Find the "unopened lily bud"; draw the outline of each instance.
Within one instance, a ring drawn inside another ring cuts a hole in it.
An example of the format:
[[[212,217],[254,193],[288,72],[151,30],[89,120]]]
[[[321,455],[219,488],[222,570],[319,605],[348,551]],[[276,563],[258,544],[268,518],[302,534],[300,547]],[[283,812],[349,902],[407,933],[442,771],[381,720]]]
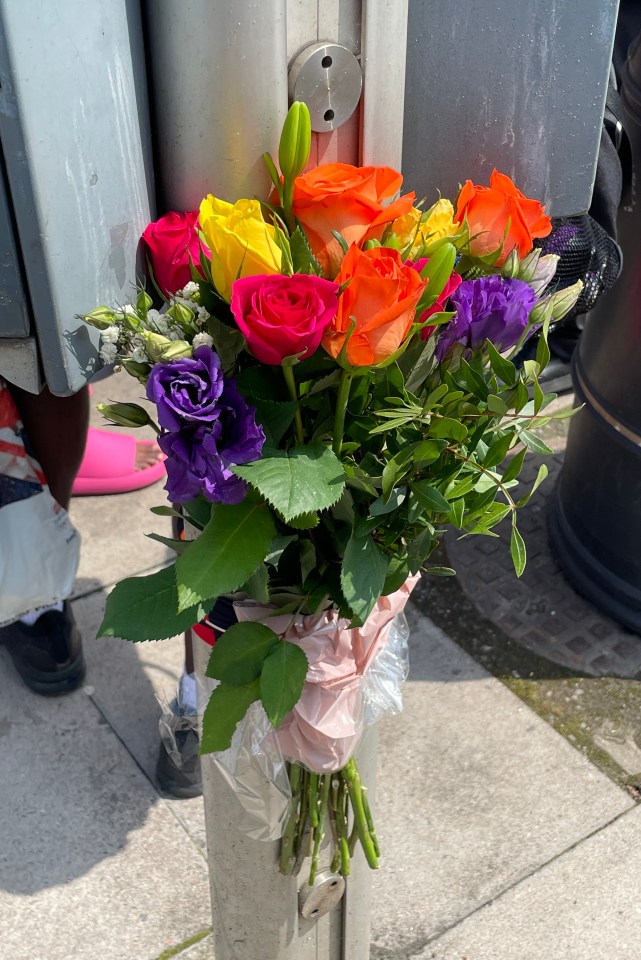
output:
[[[118,425],[126,427],[140,427],[148,425],[152,422],[146,410],[142,407],[136,404],[128,403],[98,403],[97,408],[102,415],[107,419]]]
[[[504,263],[501,270],[503,277],[508,278],[516,278],[519,274],[520,263],[516,249],[513,249],[509,254]]]
[[[159,359],[164,362],[169,362],[184,357],[191,357],[193,354],[193,348],[187,341],[181,340],[176,340],[171,342],[170,346],[163,350]]]
[[[527,278],[521,276],[521,279],[525,279],[533,289],[536,295],[540,296],[553,278],[556,272],[559,259],[559,255],[550,254],[539,258],[534,270],[531,276]]]
[[[172,345],[174,341],[167,337],[147,330],[141,330],[140,335],[144,341],[145,346],[147,353],[152,361],[156,362],[162,359],[163,351]]]
[[[100,330],[106,329],[114,324],[115,316],[114,311],[104,306],[101,306],[96,308],[87,315],[83,315],[82,319],[89,324]]]
[[[302,173],[308,161],[311,147],[311,120],[307,105],[300,101],[294,101],[289,110],[283,126],[279,145],[278,158],[281,172],[286,181],[292,181]]]
[[[550,299],[552,306],[552,315],[555,320],[560,320],[574,307],[584,287],[583,281],[579,280],[570,286],[552,295]]]

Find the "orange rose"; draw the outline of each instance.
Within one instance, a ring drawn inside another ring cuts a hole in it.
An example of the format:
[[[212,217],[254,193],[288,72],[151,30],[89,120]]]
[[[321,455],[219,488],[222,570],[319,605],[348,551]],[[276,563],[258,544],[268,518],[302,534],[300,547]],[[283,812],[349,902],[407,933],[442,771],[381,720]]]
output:
[[[403,176],[388,167],[359,167],[342,163],[333,163],[320,166],[296,178],[294,183],[293,210],[306,233],[313,251],[328,277],[333,280],[340,266],[344,251],[330,231],[335,230],[344,237],[348,245],[360,244],[369,239],[380,239],[386,225],[409,211],[415,198],[415,193],[406,194],[387,206],[382,203],[399,192]]]
[[[497,264],[503,264],[514,248],[521,259],[531,251],[534,238],[546,237],[552,230],[551,220],[544,212],[544,208],[538,201],[527,198],[514,184],[509,177],[495,170],[491,174],[489,187],[476,185],[467,179],[459,194],[455,219],[460,223],[467,218],[471,240],[469,249],[473,255],[484,256],[497,250],[504,244]]]
[[[351,281],[340,296],[337,315],[326,331],[322,343],[327,352],[336,358],[340,352],[351,324],[355,320],[355,328],[348,342],[346,352],[348,362],[353,366],[369,366],[383,361],[398,349],[406,337],[414,320],[416,307],[426,284],[417,270],[403,262],[399,253],[391,248],[380,247],[363,251],[354,244],[344,257],[336,282],[340,284]]]

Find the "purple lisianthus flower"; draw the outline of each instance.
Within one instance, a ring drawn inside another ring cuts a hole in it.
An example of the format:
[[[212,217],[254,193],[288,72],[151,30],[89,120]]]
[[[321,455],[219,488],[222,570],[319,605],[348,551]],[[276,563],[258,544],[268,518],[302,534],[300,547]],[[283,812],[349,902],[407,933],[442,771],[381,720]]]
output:
[[[182,429],[186,422],[201,423],[211,423],[219,417],[219,401],[225,385],[218,355],[209,347],[203,345],[194,351],[193,356],[155,364],[151,371],[147,384],[147,398],[157,406],[159,424],[166,430],[173,431]]]
[[[481,348],[485,340],[490,340],[498,350],[506,350],[518,341],[528,321],[529,315],[536,303],[536,294],[528,284],[520,280],[493,275],[463,282],[451,296],[450,301],[457,314],[441,331],[436,348],[436,355],[439,362],[455,344],[460,343],[473,350]]]
[[[178,503],[187,502],[202,493],[208,501],[232,504],[242,501],[246,492],[246,483],[232,473],[231,466],[252,462],[260,458],[265,437],[262,427],[256,423],[254,409],[249,407],[232,379],[224,381],[221,376],[222,389],[211,418],[206,421],[184,420],[179,430],[162,432],[157,441],[166,456],[167,482],[165,488],[171,501]]]

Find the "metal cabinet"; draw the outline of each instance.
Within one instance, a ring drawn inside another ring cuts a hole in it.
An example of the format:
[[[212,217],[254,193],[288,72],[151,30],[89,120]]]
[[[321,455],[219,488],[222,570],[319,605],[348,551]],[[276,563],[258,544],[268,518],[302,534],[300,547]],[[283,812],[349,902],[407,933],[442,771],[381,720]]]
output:
[[[36,393],[45,380],[53,392],[63,396],[77,391],[97,368],[97,335],[76,317],[102,302],[125,302],[131,296],[137,245],[142,230],[150,218],[152,184],[145,68],[139,5],[131,0],[110,0],[103,4],[88,4],[81,1],[0,0],[0,143],[2,154],[0,185],[0,375]]]

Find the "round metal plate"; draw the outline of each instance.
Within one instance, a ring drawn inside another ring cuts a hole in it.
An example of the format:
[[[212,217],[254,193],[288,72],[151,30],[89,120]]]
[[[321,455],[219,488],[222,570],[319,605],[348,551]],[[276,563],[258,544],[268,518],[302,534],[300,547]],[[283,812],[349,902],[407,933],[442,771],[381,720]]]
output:
[[[304,919],[314,921],[326,914],[339,904],[345,890],[345,881],[343,877],[328,870],[319,873],[315,880],[314,885],[310,887],[306,880],[299,891],[299,912]]]
[[[362,72],[358,59],[349,49],[341,45],[329,43],[314,43],[304,48],[292,62],[289,72],[289,89],[290,99],[305,102],[310,110],[312,130],[316,132],[330,132],[345,122],[355,110],[360,98],[362,87]]]

